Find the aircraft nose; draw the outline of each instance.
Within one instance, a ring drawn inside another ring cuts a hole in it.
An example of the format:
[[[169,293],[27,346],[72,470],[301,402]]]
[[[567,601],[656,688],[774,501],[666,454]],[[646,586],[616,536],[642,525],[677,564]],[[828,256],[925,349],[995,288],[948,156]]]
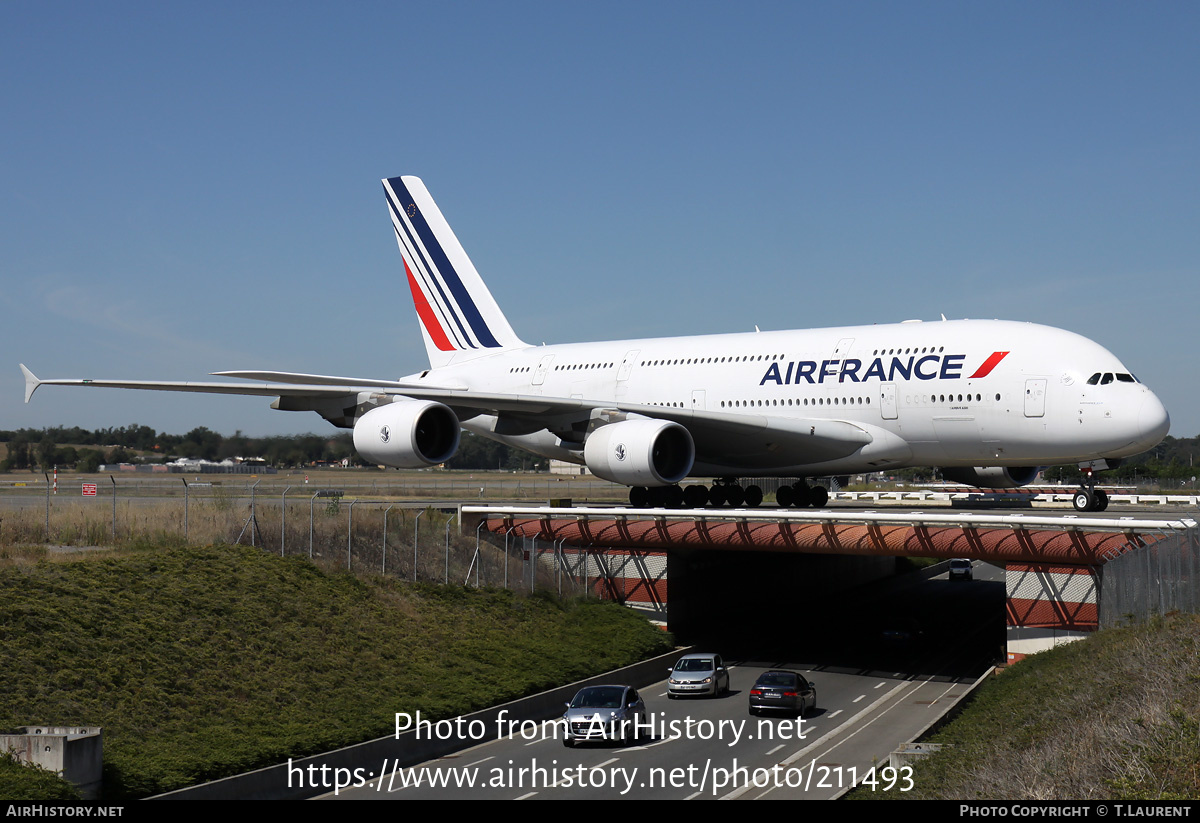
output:
[[[1141,404],[1138,417],[1138,426],[1142,441],[1147,449],[1157,445],[1168,433],[1170,426],[1170,420],[1169,415],[1165,407],[1153,392],[1148,392]]]

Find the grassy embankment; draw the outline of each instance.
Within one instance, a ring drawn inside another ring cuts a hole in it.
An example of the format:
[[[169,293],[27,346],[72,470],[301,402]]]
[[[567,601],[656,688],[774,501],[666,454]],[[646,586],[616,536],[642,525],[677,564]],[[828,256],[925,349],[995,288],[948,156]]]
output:
[[[39,723],[101,725],[105,735],[105,796],[112,799],[142,796],[388,734],[396,712],[420,710],[427,717],[452,717],[667,651],[670,637],[619,605],[594,602],[562,602],[546,596],[519,597],[509,592],[420,585],[322,571],[303,558],[283,558],[245,547],[216,546],[206,548],[126,549],[29,562],[10,551],[0,575],[0,728]],[[0,792],[16,792],[0,777]]]
[[[1176,615],[1149,625],[1101,631],[1084,640],[1029,657],[986,683],[963,713],[928,741],[953,745],[916,765],[914,790],[906,793],[858,791],[855,796],[897,799],[998,799],[1021,800],[1078,799],[1200,799],[1200,616]]]

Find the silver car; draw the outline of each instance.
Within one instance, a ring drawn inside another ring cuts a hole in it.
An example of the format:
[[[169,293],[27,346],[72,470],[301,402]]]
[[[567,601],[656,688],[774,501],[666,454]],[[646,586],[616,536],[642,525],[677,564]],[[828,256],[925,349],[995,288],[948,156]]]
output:
[[[719,655],[708,653],[684,654],[669,671],[668,686],[668,698],[673,699],[679,696],[696,695],[718,696],[729,692],[729,674]]]
[[[621,685],[602,685],[582,688],[567,706],[567,710],[563,718],[565,727],[563,741],[565,746],[572,747],[578,742],[597,742],[618,741],[623,743],[638,739],[647,723],[647,714],[644,702],[634,687]]]
[[[972,562],[968,559],[951,559],[949,566],[948,580],[972,580],[973,575],[972,570]]]

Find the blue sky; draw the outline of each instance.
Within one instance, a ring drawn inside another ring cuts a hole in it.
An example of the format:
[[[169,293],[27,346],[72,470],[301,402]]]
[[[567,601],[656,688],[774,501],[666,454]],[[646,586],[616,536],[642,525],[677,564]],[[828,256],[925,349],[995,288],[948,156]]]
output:
[[[198,426],[257,434],[334,430],[313,414],[272,412],[264,399],[43,388],[26,407],[18,361],[42,376],[202,380],[211,371],[244,367],[394,378],[427,365],[378,180],[401,174],[421,175],[516,329],[529,342],[555,342],[963,317],[1029,320],[1082,332],[1113,351],[1164,399],[1177,437],[1200,434],[1196,317],[1200,234],[1200,7],[1193,3],[470,3],[9,3],[0,4],[2,201],[0,427],[147,425],[177,433]]]

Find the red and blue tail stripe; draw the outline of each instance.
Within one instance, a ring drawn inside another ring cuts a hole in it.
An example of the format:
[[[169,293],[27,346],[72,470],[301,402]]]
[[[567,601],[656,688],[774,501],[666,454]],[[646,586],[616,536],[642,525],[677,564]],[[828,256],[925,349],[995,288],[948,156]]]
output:
[[[519,343],[434,203],[417,178],[398,178],[385,179],[384,185],[399,246],[405,259],[406,272],[418,315],[433,344],[442,352],[472,349],[495,349]],[[499,334],[493,330],[493,324],[501,326]],[[489,309],[492,323],[485,316]]]

